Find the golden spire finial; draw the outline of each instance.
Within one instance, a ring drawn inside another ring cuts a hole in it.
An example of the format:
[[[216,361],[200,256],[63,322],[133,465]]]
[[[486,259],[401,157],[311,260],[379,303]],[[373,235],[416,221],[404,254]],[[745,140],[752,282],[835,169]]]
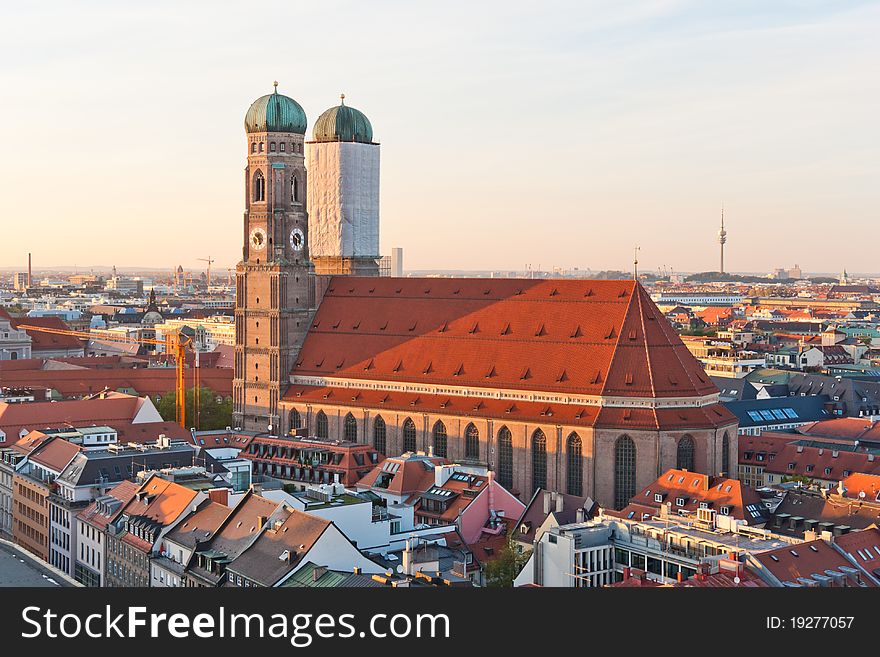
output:
[[[277,93],[278,82],[276,79],[273,83],[275,93]]]
[[[341,104],[344,105],[345,94],[343,93],[341,93],[340,96]]]

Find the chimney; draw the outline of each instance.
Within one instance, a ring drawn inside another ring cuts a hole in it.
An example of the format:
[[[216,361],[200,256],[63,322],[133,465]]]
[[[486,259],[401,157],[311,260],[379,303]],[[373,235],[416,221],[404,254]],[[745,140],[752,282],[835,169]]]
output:
[[[326,566],[316,566],[313,570],[313,582],[317,582],[323,575],[327,573],[328,569]]]
[[[223,505],[228,507],[228,488],[215,488],[208,491],[208,498],[212,501]]]
[[[405,548],[402,554],[402,570],[404,575],[412,575],[412,539],[407,539]]]
[[[257,519],[257,523],[256,525],[257,529],[262,529],[268,519],[266,516],[258,516]]]
[[[684,580],[684,576],[682,572],[680,571],[676,573],[676,578],[678,582],[683,582]]]
[[[557,492],[556,494],[556,512],[560,514],[563,510],[564,503],[564,499],[562,494]]]
[[[361,567],[357,566],[356,565],[353,569],[353,574],[358,575],[359,575],[363,572],[362,571]]]
[[[581,507],[576,510],[576,521],[577,523],[581,523],[585,522],[585,508]]]
[[[455,466],[450,464],[450,465],[437,465],[434,470],[435,474],[435,486],[441,487],[446,483],[455,471]]]
[[[552,495],[550,491],[544,491],[543,507],[543,511],[545,515],[549,514],[551,510]]]
[[[631,573],[630,567],[624,567],[623,572],[623,580],[625,581],[629,579],[630,579]]]

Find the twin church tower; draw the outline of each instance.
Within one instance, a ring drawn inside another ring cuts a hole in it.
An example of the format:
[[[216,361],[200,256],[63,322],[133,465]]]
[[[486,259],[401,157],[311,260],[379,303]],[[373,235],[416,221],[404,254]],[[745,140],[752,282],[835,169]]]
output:
[[[255,100],[246,114],[247,156],[242,260],[236,267],[236,333],[233,416],[235,424],[246,430],[280,433],[279,402],[288,385],[289,376],[306,335],[321,292],[322,280],[329,280],[329,275],[379,276],[379,145],[373,141],[371,123],[361,112],[343,103],[324,112],[315,122],[312,141],[306,141],[307,119],[303,108],[293,99],[278,93],[276,82],[274,92]]]

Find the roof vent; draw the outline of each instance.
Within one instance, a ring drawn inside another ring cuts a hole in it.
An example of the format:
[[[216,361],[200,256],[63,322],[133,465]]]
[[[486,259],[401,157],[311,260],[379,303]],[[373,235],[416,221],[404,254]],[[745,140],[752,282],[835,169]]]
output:
[[[505,327],[501,332],[501,335],[507,335],[511,333],[511,328],[509,323],[507,323]]]
[[[520,380],[525,380],[530,379],[532,375],[531,376],[530,368],[527,367],[523,372],[520,378]]]
[[[557,379],[557,382],[563,382],[568,380],[567,372],[564,368]]]
[[[428,374],[432,372],[433,372],[432,363],[433,362],[429,362],[425,368],[423,370],[423,374]]]
[[[577,338],[582,336],[583,334],[580,325],[577,325],[576,329],[575,330],[571,335],[570,337],[573,338]]]
[[[535,336],[542,336],[546,335],[545,325],[541,324],[537,331],[536,330]]]
[[[463,374],[464,372],[463,363],[458,367],[453,374],[455,376],[459,376]]]

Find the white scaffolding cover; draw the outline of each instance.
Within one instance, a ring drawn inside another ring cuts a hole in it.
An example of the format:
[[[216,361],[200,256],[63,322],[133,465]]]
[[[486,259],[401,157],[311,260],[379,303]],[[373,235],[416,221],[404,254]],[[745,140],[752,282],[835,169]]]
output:
[[[379,145],[348,142],[307,143],[306,161],[308,185],[307,190],[307,206],[309,218],[309,246],[311,257],[334,256],[356,256],[379,257]]]

